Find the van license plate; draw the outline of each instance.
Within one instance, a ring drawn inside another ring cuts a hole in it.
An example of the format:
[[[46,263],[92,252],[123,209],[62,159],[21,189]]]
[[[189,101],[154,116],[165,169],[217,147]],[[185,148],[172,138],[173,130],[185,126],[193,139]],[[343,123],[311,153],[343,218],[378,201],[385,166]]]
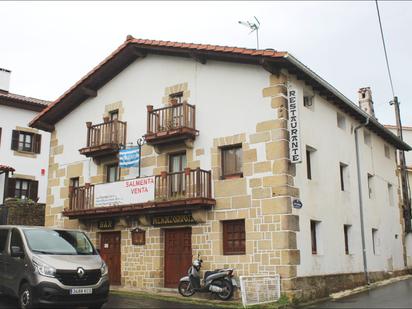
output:
[[[92,288],[74,288],[70,290],[70,295],[74,295],[87,294],[92,294]]]

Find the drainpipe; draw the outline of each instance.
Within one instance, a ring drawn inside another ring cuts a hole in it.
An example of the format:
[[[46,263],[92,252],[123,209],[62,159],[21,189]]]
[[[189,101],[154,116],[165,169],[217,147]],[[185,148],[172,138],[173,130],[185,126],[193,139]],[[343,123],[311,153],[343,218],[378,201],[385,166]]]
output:
[[[367,117],[365,123],[358,125],[354,130],[355,139],[356,155],[357,172],[358,184],[358,189],[359,207],[360,215],[361,233],[362,245],[363,261],[365,278],[368,286],[370,284],[370,280],[368,272],[367,263],[366,249],[365,242],[364,219],[363,213],[363,209],[362,186],[361,176],[360,161],[359,151],[358,136],[358,130],[363,127],[367,126],[369,123],[370,117]]]

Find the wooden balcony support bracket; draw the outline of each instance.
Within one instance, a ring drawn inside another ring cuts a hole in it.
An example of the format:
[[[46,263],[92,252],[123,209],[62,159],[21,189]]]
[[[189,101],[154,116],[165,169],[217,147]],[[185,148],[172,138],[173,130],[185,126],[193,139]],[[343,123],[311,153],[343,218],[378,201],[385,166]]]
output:
[[[207,61],[206,56],[203,55],[197,52],[189,52],[189,56],[196,61],[204,65]]]
[[[136,46],[133,49],[133,53],[136,57],[145,58],[147,54],[148,53],[144,50]]]
[[[97,90],[92,89],[88,87],[83,86],[82,88],[81,86],[81,90],[83,94],[89,97],[96,97],[97,95]]]
[[[54,125],[49,124],[45,122],[39,121],[37,121],[37,125],[42,129],[48,132],[53,132],[55,128]]]
[[[277,77],[280,73],[280,69],[282,69],[276,64],[267,60],[268,59],[263,59],[260,61],[263,68],[265,70],[274,75],[277,75]]]
[[[186,148],[191,149],[195,148],[194,147],[194,140],[192,139],[187,139],[184,141]]]

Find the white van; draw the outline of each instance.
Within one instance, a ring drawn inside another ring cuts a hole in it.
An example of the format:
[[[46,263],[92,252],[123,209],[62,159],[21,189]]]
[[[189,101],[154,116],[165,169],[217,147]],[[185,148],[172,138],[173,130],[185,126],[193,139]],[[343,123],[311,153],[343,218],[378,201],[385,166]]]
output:
[[[14,226],[0,226],[0,291],[18,299],[20,308],[47,307],[87,306],[89,308],[99,308],[107,301],[109,291],[108,270],[106,265],[86,235],[82,231],[36,227]]]

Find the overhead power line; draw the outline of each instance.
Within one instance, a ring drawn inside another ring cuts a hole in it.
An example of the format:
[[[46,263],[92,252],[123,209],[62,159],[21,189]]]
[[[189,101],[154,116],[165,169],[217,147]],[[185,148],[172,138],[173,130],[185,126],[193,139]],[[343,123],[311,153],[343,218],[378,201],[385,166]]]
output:
[[[386,62],[387,69],[389,77],[392,92],[392,96],[395,97],[395,93],[393,83],[390,69],[387,52],[384,36],[382,25],[379,8],[378,4],[378,0],[375,0],[378,17],[381,35],[384,51]]]

